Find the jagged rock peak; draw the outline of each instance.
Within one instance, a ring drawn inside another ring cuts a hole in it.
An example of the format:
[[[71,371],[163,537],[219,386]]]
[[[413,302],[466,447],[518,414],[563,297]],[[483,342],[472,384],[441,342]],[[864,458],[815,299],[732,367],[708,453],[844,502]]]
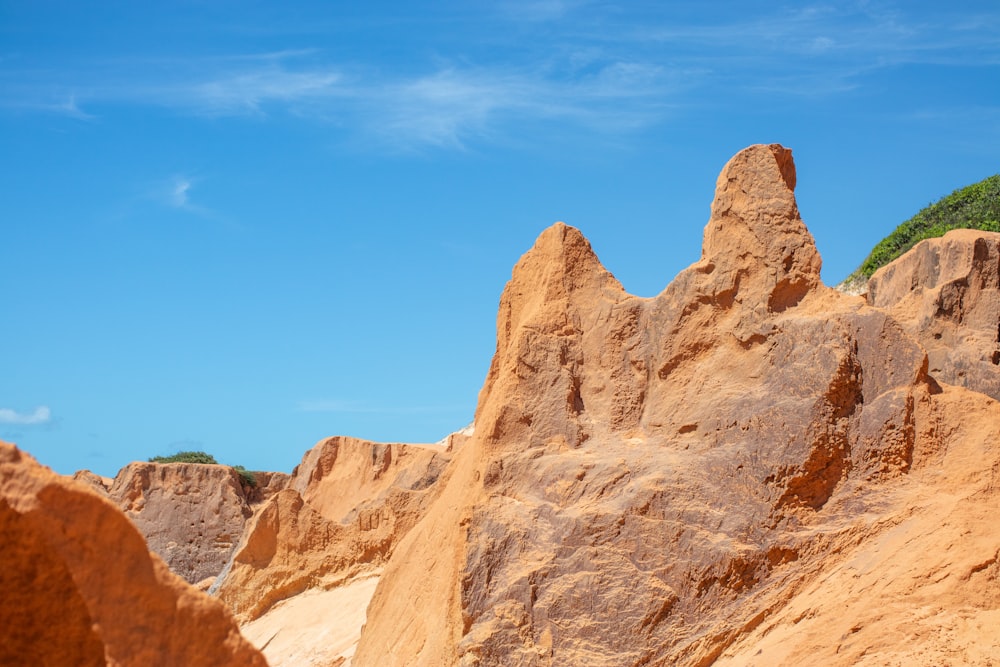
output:
[[[540,234],[533,247],[522,256],[512,272],[512,278],[505,291],[505,297],[512,299],[525,296],[529,302],[539,298],[544,301],[564,300],[582,289],[595,288],[608,288],[615,292],[623,291],[621,285],[600,263],[589,242],[579,230],[562,222],[556,222]]]
[[[710,218],[704,234],[702,262],[724,279],[719,288],[740,293],[741,282],[748,281],[763,291],[770,310],[779,311],[797,303],[808,292],[820,284],[821,259],[811,235],[801,220],[794,195],[796,176],[791,150],[777,144],[757,144],[742,150],[729,160],[718,178]]]

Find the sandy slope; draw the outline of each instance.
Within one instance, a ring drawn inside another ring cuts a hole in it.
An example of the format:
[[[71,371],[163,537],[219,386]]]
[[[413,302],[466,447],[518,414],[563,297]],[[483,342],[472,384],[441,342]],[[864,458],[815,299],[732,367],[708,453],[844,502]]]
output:
[[[368,605],[379,579],[377,575],[357,579],[333,590],[311,590],[277,604],[261,617],[242,627],[243,635],[263,652],[271,667],[292,667],[304,665],[349,665],[363,626]]]

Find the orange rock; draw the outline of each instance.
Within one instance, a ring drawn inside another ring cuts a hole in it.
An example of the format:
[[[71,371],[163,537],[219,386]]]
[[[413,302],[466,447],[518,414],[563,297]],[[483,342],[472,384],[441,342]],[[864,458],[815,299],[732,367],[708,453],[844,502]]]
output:
[[[0,608],[0,665],[86,665],[267,666],[262,656],[242,638],[231,615],[222,605],[184,583],[158,558],[149,553],[143,539],[129,520],[109,501],[82,484],[56,475],[8,443],[0,443],[0,532],[4,537],[0,556],[0,590],[4,590],[4,603]]]
[[[276,603],[310,589],[330,589],[347,583],[356,577],[377,574],[397,543],[419,519],[435,495],[436,483],[451,455],[445,447],[378,443],[336,436],[322,441],[306,454],[291,476],[288,486],[265,503],[251,521],[241,545],[213,588],[243,623],[257,619]]]
[[[878,520],[904,510],[915,475],[948,448],[982,449],[991,435],[984,431],[961,432],[943,402],[953,400],[928,373],[927,353],[891,315],[821,285],[819,256],[794,202],[795,171],[788,149],[761,145],[741,151],[722,169],[700,259],[652,300],[630,296],[600,264],[582,233],[560,223],[545,231],[516,267],[501,299],[495,353],[477,408],[475,436],[454,457],[431,507],[394,550],[374,595],[353,665],[708,665],[746,638],[807,586],[820,580],[831,548],[846,552],[860,540],[873,540],[889,528]],[[825,656],[836,654],[836,639],[827,637]],[[984,465],[1000,465],[991,448]]]
[[[560,222],[544,231],[515,267],[499,303],[496,350],[477,404],[475,428],[435,446],[389,445],[342,437],[325,439],[308,452],[289,479],[265,483],[264,498],[212,588],[281,664],[388,666],[723,665],[1000,664],[1000,574],[994,518],[1000,511],[1000,403],[994,400],[1000,351],[1000,235],[960,232],[920,246],[873,277],[866,300],[833,291],[820,283],[820,257],[794,202],[795,170],[789,149],[760,144],[741,151],[722,169],[700,258],[653,299],[630,296],[601,264],[581,232]],[[140,466],[116,482],[111,495],[156,527],[218,507],[234,507],[227,480]],[[10,567],[16,580],[29,580],[28,562],[45,563],[42,600],[14,598],[34,617],[51,618],[51,598],[65,598],[72,613],[59,635],[65,655],[98,656],[107,638],[84,615],[93,615],[91,598],[45,549],[32,542]],[[30,536],[21,514],[0,514],[5,534]],[[99,493],[107,484],[83,475]]]
[[[941,381],[970,388],[1000,400],[1000,234],[975,230],[951,230],[943,237],[922,241],[900,258],[875,273],[869,281],[867,298],[870,305],[888,310],[928,352],[931,373]]]

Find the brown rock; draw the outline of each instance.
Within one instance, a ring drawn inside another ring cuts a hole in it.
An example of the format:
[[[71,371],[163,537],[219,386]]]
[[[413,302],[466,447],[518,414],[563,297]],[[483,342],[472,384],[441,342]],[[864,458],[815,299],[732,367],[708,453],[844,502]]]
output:
[[[182,463],[150,463],[136,462],[128,465],[119,472],[108,492],[110,499],[120,507],[145,537],[150,550],[159,555],[174,572],[192,584],[217,575],[229,560],[243,532],[245,522],[252,514],[245,489],[239,476],[233,468],[220,465]]]
[[[0,590],[4,590],[4,603],[0,608],[0,665],[142,665],[267,666],[262,656],[242,638],[229,612],[219,603],[189,587],[146,549],[145,543],[133,525],[113,504],[82,484],[56,475],[8,443],[0,443],[0,530],[4,539],[0,555]]]
[[[290,482],[291,478],[289,474],[281,472],[263,471],[257,471],[253,473],[255,480],[255,486],[249,487],[243,483],[243,489],[246,494],[247,502],[252,506],[265,502],[271,497],[287,487]]]
[[[134,523],[146,539],[150,549],[164,560],[172,570],[191,584],[202,586],[205,581],[216,577],[231,558],[254,508],[288,485],[290,475],[276,472],[254,472],[256,486],[248,486],[233,468],[222,465],[134,462],[121,469],[115,479],[101,478],[88,471],[79,471],[73,478],[88,484],[118,505]]]
[[[794,170],[789,150],[774,145],[750,147],[733,158],[721,173],[700,259],[652,300],[629,296],[601,265],[580,232],[559,223],[546,231],[517,265],[500,301],[496,353],[479,399],[475,434],[450,463],[437,499],[393,552],[372,601],[353,665],[709,665],[821,575],[827,547],[842,549],[882,534],[889,527],[872,518],[903,510],[913,470],[937,459],[944,448],[982,449],[985,432],[960,432],[942,401],[951,400],[928,375],[926,353],[891,316],[820,284],[820,258],[794,204]]]
[[[900,258],[876,272],[868,282],[868,304],[888,310],[927,351],[931,373],[937,380],[973,389],[1000,400],[1000,260],[1000,234],[965,229],[949,231],[944,237],[922,241]]]

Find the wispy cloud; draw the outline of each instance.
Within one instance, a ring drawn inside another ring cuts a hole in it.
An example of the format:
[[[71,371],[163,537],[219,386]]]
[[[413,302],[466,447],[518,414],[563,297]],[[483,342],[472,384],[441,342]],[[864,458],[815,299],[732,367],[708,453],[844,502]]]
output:
[[[123,70],[87,75],[102,80],[87,87],[87,102],[93,109],[105,104],[149,105],[205,116],[259,116],[284,113],[354,128],[399,147],[428,145],[462,148],[468,139],[494,137],[510,122],[557,120],[581,124],[598,131],[617,133],[657,121],[664,107],[662,98],[676,81],[668,69],[654,63],[613,58],[589,64],[585,71],[551,67],[549,63],[472,65],[466,62],[439,62],[426,72],[402,75],[370,67],[317,63],[312,50],[174,62],[169,68],[172,78],[157,80],[132,69],[136,64],[123,65]],[[191,205],[187,189],[172,191],[171,200],[178,207]],[[12,106],[11,92],[0,94],[0,106]],[[20,96],[27,98],[40,91],[20,85]],[[62,111],[81,110],[76,97]]]
[[[169,194],[169,199],[172,206],[179,208],[189,207],[188,192],[191,186],[190,180],[180,177],[176,177],[172,185],[172,188]]]
[[[447,67],[427,75],[387,86],[377,95],[361,95],[369,109],[367,124],[370,130],[398,142],[462,148],[469,138],[492,138],[510,124],[559,121],[584,126],[597,132],[616,133],[628,131],[657,122],[670,107],[670,95],[684,84],[681,78],[656,65],[639,62],[609,62],[581,76],[548,76],[545,71]]]
[[[968,12],[942,10],[933,18],[912,19],[891,4],[875,2],[854,2],[836,5],[822,4],[808,5],[791,10],[779,9],[768,15],[737,19],[697,24],[674,24],[642,26],[634,34],[634,39],[671,44],[680,49],[690,48],[707,49],[706,58],[723,57],[741,70],[754,67],[760,59],[784,58],[787,66],[801,65],[790,58],[799,57],[815,59],[810,64],[836,69],[840,64],[866,62],[879,68],[908,63],[937,64],[950,63],[983,64],[982,56],[995,63],[1000,55],[1000,39],[997,32],[1000,13],[984,14],[975,22],[970,22]]]
[[[66,99],[61,102],[55,104],[50,108],[55,112],[67,116],[81,120],[94,120],[95,116],[85,112],[77,105],[77,96],[71,93]]]
[[[119,58],[53,70],[0,71],[0,106],[43,109],[83,119],[99,114],[103,105],[144,105],[171,109],[183,114],[217,117],[250,116],[264,119],[284,115],[324,123],[398,147],[466,148],[470,141],[515,141],[526,123],[581,127],[608,135],[621,135],[666,121],[677,109],[696,108],[726,91],[729,98],[779,93],[811,98],[847,94],[873,84],[872,76],[885,69],[910,64],[1000,65],[1000,11],[982,10],[976,15],[944,5],[911,13],[904,4],[876,0],[777,7],[768,12],[704,11],[649,5],[635,10],[582,0],[509,0],[468,21],[469,34],[449,41],[451,52],[436,53],[423,63],[382,60],[335,61],[323,49],[303,48],[268,52],[165,59]],[[518,24],[509,37],[494,29],[497,12]],[[190,185],[172,194],[177,207],[191,207]],[[488,34],[489,50],[475,42]]]
[[[497,4],[498,9],[502,15],[508,18],[521,21],[549,21],[562,18],[575,9],[587,4],[586,0],[506,0]]]
[[[239,228],[239,225],[235,223],[226,216],[213,209],[195,201],[192,198],[193,190],[200,180],[183,174],[178,174],[156,185],[152,193],[152,199],[172,209],[192,214],[198,217],[217,222],[233,228]]]
[[[83,110],[78,103],[78,94],[61,92],[54,96],[42,91],[35,90],[29,89],[8,93],[7,97],[0,96],[0,108],[4,107],[21,111],[57,115],[84,121],[96,120],[96,116]]]
[[[9,424],[32,425],[45,424],[51,421],[51,412],[49,407],[45,406],[39,406],[32,412],[23,413],[9,408],[0,408],[0,423]]]
[[[152,97],[173,96],[173,100],[161,99],[168,104],[174,103],[190,107],[205,114],[228,115],[245,113],[262,114],[267,105],[273,103],[306,103],[330,98],[341,92],[337,85],[343,79],[341,74],[326,68],[317,70],[293,71],[275,64],[267,64],[265,68],[224,74],[216,78],[178,85],[171,90],[152,91]]]

